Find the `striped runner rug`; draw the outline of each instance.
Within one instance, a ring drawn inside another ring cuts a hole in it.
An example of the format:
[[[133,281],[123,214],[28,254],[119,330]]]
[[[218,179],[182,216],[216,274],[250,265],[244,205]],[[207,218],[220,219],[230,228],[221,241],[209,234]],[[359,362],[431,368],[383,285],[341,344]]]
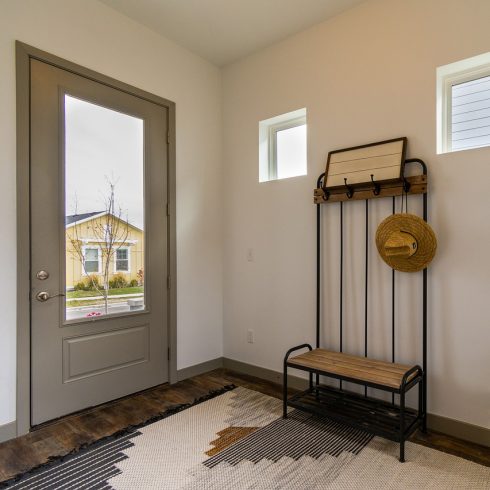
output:
[[[214,489],[407,489],[490,489],[490,469],[472,462],[412,443],[407,443],[407,462],[402,464],[397,460],[398,445],[324,418],[292,410],[286,420],[281,418],[282,403],[277,399],[239,387],[167,417],[97,443],[82,451],[25,475],[16,481],[0,484],[7,488],[69,490],[95,489],[114,490],[155,489],[180,489],[191,490]]]

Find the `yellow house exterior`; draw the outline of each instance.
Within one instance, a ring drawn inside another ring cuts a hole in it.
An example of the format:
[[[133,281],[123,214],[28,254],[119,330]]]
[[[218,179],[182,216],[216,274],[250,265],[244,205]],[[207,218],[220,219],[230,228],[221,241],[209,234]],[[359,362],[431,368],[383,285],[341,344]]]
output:
[[[101,286],[103,282],[103,273],[107,256],[107,247],[106,242],[101,236],[108,222],[112,223],[119,231],[114,238],[113,251],[109,266],[109,281],[116,275],[122,275],[128,283],[132,280],[141,281],[144,268],[144,231],[112,215],[108,216],[106,212],[93,212],[66,217],[66,290],[72,290],[77,283],[88,281],[87,276],[93,274],[99,277]]]

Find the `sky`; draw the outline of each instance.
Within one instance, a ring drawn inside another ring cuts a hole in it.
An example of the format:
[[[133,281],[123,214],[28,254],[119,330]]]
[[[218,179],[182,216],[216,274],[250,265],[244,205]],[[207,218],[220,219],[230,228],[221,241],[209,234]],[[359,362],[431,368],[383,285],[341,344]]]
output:
[[[66,95],[65,103],[65,191],[66,215],[78,214],[105,210],[105,200],[109,194],[108,179],[115,183],[115,197],[116,209],[121,208],[124,218],[137,227],[143,229],[144,219],[144,202],[143,167],[144,163],[143,130],[143,120],[129,115],[125,114]]]

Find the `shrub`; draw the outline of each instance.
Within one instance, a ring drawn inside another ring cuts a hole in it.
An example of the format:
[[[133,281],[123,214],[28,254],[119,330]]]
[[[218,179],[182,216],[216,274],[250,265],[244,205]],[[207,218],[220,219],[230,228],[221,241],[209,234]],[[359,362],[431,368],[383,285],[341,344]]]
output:
[[[95,275],[96,274],[91,274],[86,278],[85,283],[85,291],[89,291],[94,290],[101,289],[100,281],[99,276]]]
[[[115,274],[111,280],[109,280],[109,287],[110,289],[119,288],[124,288],[128,286],[128,284],[125,278],[122,274],[118,273],[119,274]]]
[[[129,286],[132,287],[137,287],[138,285],[138,281],[135,279],[133,279],[129,282]]]
[[[79,282],[74,285],[73,290],[78,291],[90,291],[98,289],[96,288],[101,288],[100,284],[100,280],[98,276],[96,275],[91,275],[87,277],[83,279],[85,280]]]
[[[144,281],[144,271],[143,269],[139,269],[137,273],[138,281],[138,285],[141,286],[143,285]]]

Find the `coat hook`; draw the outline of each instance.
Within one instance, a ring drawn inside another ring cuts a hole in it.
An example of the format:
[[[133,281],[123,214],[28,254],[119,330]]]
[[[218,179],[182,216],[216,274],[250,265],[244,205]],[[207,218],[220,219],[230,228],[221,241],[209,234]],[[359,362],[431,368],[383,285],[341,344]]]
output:
[[[354,193],[354,191],[352,187],[347,184],[347,178],[344,178],[344,183],[347,190],[346,195],[349,198],[347,199],[351,199],[353,197]]]
[[[380,184],[375,182],[374,180],[374,176],[375,175],[371,174],[371,180],[373,184],[373,193],[376,197],[377,196],[380,194]]]
[[[407,193],[409,192],[411,187],[411,183],[407,180],[405,176],[403,176],[403,189],[405,193]]]

